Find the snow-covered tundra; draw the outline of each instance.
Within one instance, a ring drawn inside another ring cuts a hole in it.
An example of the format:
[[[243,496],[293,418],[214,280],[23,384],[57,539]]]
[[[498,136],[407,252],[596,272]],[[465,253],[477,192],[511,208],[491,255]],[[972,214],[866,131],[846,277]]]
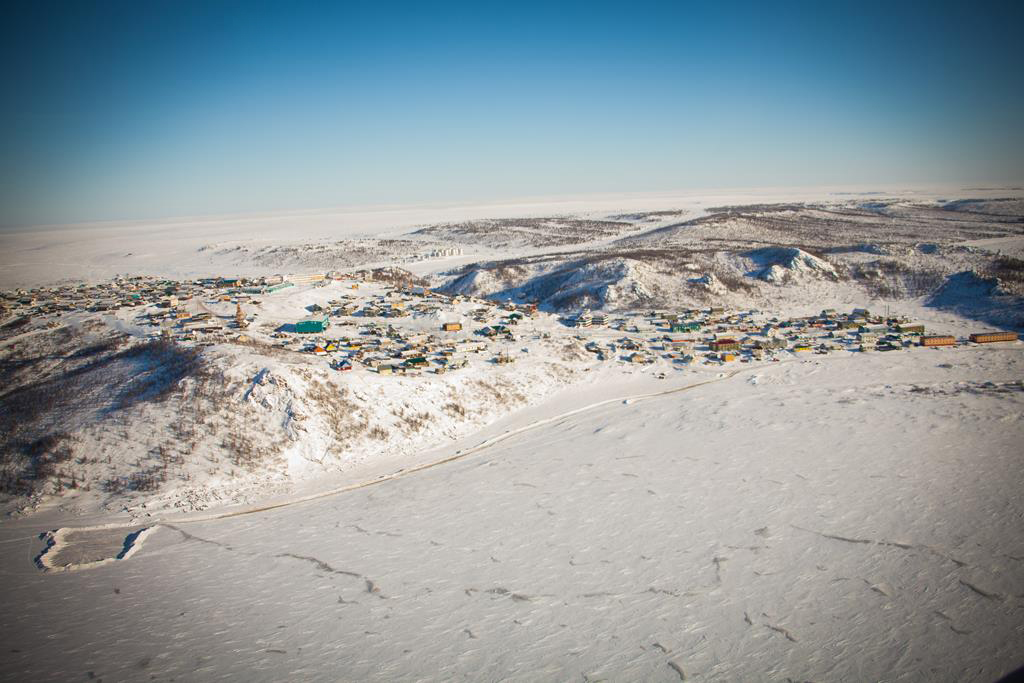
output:
[[[476,375],[444,375],[427,391],[410,379],[367,376],[345,396],[315,387],[320,370],[293,356],[265,358],[248,348],[206,350],[237,410],[236,422],[203,421],[197,441],[291,433],[281,457],[251,491],[245,478],[223,480],[219,495],[194,502],[105,491],[104,507],[70,508],[68,498],[51,497],[0,524],[0,565],[5,585],[0,676],[8,680],[554,680],[993,681],[1024,664],[1024,517],[1019,492],[1024,489],[1024,343],[1013,342],[876,353],[786,354],[781,361],[672,368],[672,362],[637,367],[594,361],[577,347],[537,343],[521,361]],[[1019,325],[1018,224],[1008,202],[925,208],[916,200],[861,207],[674,208],[667,199],[638,214],[636,203],[589,212],[579,222],[532,219],[500,245],[519,241],[518,263],[498,263],[484,231],[451,211],[430,235],[477,241],[484,263],[464,244],[467,264],[410,265],[439,284],[513,299],[530,291],[557,307],[560,282],[574,288],[569,300],[622,308],[667,296],[680,309],[719,299],[792,314],[847,304],[898,305],[934,330],[962,336],[975,328]],[[458,403],[467,413],[408,436],[414,447],[375,454],[371,443],[359,440],[350,468],[318,468],[314,455],[327,446],[337,414],[399,426],[409,411],[442,401]],[[85,467],[135,463],[148,443],[182,428],[191,389],[167,404],[140,402],[97,432]],[[84,435],[114,397],[83,370],[62,384]],[[832,252],[807,243],[838,211],[876,237],[888,221],[894,238],[882,245],[830,235]],[[24,367],[51,369],[64,360],[59,350],[7,357],[4,378],[21,380]],[[140,355],[118,352],[104,371],[128,378],[139,371]],[[736,243],[696,252],[691,241],[700,232]],[[189,272],[204,266],[172,253],[167,271]],[[593,259],[562,251],[577,230]],[[476,410],[472,398],[490,378],[494,399]],[[215,249],[196,252],[222,265],[237,256]],[[88,267],[111,268],[111,256],[95,253]],[[182,465],[197,482],[210,462]],[[134,333],[126,319],[117,318],[120,332]],[[786,224],[800,240],[779,237]],[[756,241],[738,240],[753,225]],[[674,272],[662,259],[683,258]]]

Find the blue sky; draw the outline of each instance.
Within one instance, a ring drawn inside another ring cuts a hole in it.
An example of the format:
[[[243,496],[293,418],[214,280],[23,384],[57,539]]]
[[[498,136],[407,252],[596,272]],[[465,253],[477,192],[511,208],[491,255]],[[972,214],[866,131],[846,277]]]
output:
[[[528,196],[757,186],[920,183],[1017,183],[1024,179],[1024,52],[1018,46],[1024,3],[601,3],[367,3],[155,2],[27,3],[4,18],[1,75],[6,105],[0,109],[0,223],[6,226],[369,204],[501,199]]]

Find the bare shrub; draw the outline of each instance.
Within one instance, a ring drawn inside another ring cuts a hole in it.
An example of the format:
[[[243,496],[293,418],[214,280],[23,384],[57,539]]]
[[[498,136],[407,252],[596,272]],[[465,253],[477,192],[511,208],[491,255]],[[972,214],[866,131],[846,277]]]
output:
[[[913,297],[924,296],[932,293],[940,287],[945,281],[946,275],[940,271],[929,269],[912,269],[903,275],[903,284],[907,295]]]
[[[29,442],[22,442],[12,449],[6,450],[0,465],[0,492],[12,494],[28,495],[37,490],[51,480],[58,478],[58,467],[72,459],[73,451],[69,443],[70,435],[65,432],[54,432]]]
[[[421,430],[429,422],[434,418],[427,412],[421,412],[415,414],[404,416],[403,421],[410,431],[417,432]]]
[[[979,275],[983,277],[996,277],[1005,282],[1020,284],[1024,283],[1024,259],[1017,258],[1005,255],[999,255],[984,267],[980,269]]]
[[[526,268],[520,265],[499,264],[492,272],[493,276],[499,280],[506,287],[511,287],[521,278],[529,272]]]
[[[131,490],[139,492],[151,492],[159,489],[161,481],[158,471],[148,469],[141,471],[135,472],[130,475],[127,480],[127,487]]]
[[[306,395],[317,406],[319,414],[329,429],[336,445],[340,446],[365,432],[369,425],[367,421],[360,416],[360,406],[348,399],[348,389],[343,387],[339,389],[335,388],[324,382],[311,378]]]
[[[273,449],[259,447],[250,434],[240,427],[236,427],[223,438],[222,446],[227,452],[229,461],[235,466],[251,471],[255,470],[268,459],[274,455]]]
[[[506,406],[524,402],[526,399],[524,395],[512,386],[494,383],[481,380],[476,380],[472,383],[476,388],[478,394],[485,396],[500,406]],[[576,348],[572,343],[569,346]]]
[[[175,390],[180,382],[187,377],[197,374],[203,367],[200,350],[184,347],[167,340],[156,340],[127,349],[120,357],[127,359],[138,359],[146,369],[132,381],[120,394],[119,407],[123,409],[144,401],[157,403],[165,401]]]
[[[101,354],[113,352],[123,345],[128,338],[124,336],[118,336],[95,343],[79,349],[68,356],[68,360],[74,360],[93,357]]]
[[[867,264],[859,264],[852,267],[850,272],[853,279],[861,283],[873,297],[884,299],[925,296],[933,292],[941,286],[945,280],[945,274],[939,270],[927,268],[919,268],[895,259],[880,259]]]
[[[582,289],[570,292],[553,296],[550,301],[551,305],[556,309],[562,309],[564,310],[598,306],[600,302],[592,291],[588,289]]]
[[[454,402],[449,402],[442,407],[442,410],[453,417],[464,417],[466,413],[466,409],[461,404]]]
[[[570,340],[560,347],[560,359],[567,361],[577,361],[587,359],[589,356],[581,344],[572,340]]]
[[[101,485],[101,490],[109,494],[116,495],[131,491],[136,492],[150,492],[157,491],[166,479],[159,468],[151,468],[134,472],[129,475],[112,477],[104,481]]]
[[[736,275],[732,273],[720,273],[716,272],[715,275],[720,282],[731,292],[743,291],[748,292],[758,289],[755,285],[742,276]]]

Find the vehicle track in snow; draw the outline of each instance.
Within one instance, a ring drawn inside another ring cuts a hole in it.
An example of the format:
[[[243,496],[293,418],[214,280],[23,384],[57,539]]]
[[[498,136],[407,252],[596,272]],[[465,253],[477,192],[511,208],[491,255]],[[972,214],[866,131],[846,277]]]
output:
[[[72,533],[79,538],[91,530],[107,534],[118,529],[133,529],[136,534],[141,527],[150,531],[162,526],[179,531],[178,526],[186,524],[212,521],[255,514],[306,503],[378,485],[434,468],[469,458],[511,438],[580,414],[613,404],[632,405],[637,402],[654,399],[685,392],[728,380],[742,373],[793,363],[796,359],[782,361],[772,366],[759,366],[738,368],[699,382],[665,390],[606,399],[508,430],[444,458],[406,468],[368,480],[293,499],[265,505],[192,517],[162,520],[158,519],[80,527],[63,527],[49,532],[49,544],[35,559],[36,566],[44,572],[74,571],[92,568],[123,559],[128,559],[138,551],[146,535],[142,534],[130,544],[126,544],[120,556],[99,562],[59,565],[57,556],[69,545],[65,539]]]

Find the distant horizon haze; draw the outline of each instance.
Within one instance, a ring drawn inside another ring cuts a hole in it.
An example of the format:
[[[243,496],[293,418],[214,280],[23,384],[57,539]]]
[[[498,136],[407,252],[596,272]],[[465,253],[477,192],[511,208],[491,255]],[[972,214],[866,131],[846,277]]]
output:
[[[176,226],[247,224],[258,231],[265,225],[306,219],[309,224],[332,233],[331,224],[344,235],[360,234],[370,236],[391,233],[399,234],[415,227],[468,220],[604,214],[661,210],[679,210],[683,215],[723,206],[797,203],[816,204],[879,200],[898,201],[944,202],[969,199],[987,200],[1024,198],[1024,185],[1000,184],[974,185],[920,184],[765,187],[702,188],[649,192],[622,192],[559,194],[425,202],[361,204],[286,208],[222,213],[188,214],[0,227],[0,235],[8,235],[84,230],[159,229]]]

